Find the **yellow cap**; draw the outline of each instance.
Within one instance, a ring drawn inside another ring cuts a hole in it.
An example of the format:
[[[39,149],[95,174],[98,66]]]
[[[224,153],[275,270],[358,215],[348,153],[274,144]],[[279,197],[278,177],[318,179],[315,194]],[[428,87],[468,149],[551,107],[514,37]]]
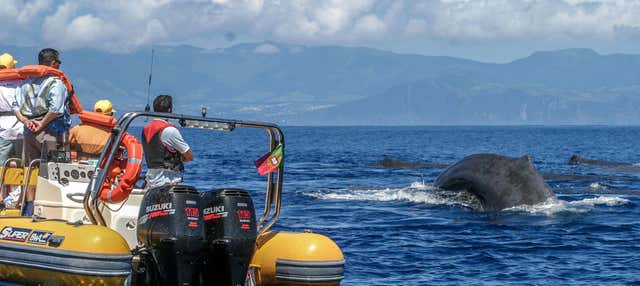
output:
[[[100,100],[95,103],[94,107],[94,111],[109,115],[116,112],[115,108],[114,110],[110,101],[105,99],[106,100]]]
[[[15,60],[14,59],[12,55],[7,53],[3,53],[5,54],[0,55],[0,66],[4,66],[6,68],[14,68],[15,64],[19,63]]]

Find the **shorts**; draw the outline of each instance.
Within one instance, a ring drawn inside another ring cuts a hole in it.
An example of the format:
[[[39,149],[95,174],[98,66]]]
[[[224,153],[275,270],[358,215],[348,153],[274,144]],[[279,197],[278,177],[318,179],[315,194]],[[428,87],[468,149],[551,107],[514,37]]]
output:
[[[147,189],[149,189],[165,185],[171,185],[178,184],[182,182],[182,173],[177,171],[166,169],[149,169],[146,174]]]
[[[23,153],[23,162],[25,162],[25,166],[29,166],[29,163],[36,159],[46,159],[46,153],[46,152],[54,150],[63,151],[69,151],[69,144],[66,142],[67,134],[57,134],[48,130],[44,130],[36,134],[29,132],[25,132],[24,136]],[[42,154],[44,150],[45,154]]]

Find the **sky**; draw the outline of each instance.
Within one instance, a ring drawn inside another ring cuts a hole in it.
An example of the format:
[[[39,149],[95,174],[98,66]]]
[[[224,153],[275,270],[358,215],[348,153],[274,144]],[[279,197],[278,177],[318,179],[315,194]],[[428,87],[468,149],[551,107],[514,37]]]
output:
[[[640,54],[640,0],[430,0],[418,1],[358,0],[192,0],[119,0],[115,1],[71,0],[0,0],[0,40],[3,44],[57,48],[62,50],[92,48],[119,53],[126,53],[156,45],[186,44],[210,49],[227,47],[238,43],[268,41],[311,46],[323,45],[362,46],[402,53],[459,57],[486,62],[506,62],[529,55],[535,51],[571,48],[591,48],[602,54],[621,53]]]

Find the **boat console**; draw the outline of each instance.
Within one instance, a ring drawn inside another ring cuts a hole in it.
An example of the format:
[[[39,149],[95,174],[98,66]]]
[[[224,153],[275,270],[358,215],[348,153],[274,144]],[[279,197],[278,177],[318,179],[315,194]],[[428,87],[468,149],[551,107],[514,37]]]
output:
[[[91,222],[87,216],[83,207],[83,201],[87,187],[95,169],[94,165],[74,163],[65,163],[49,162],[40,169],[42,175],[38,177],[37,190],[34,202],[34,215],[54,219],[60,219],[75,223],[91,224]],[[132,250],[137,244],[136,233],[138,209],[145,193],[144,189],[134,189],[128,199],[122,203],[116,204],[104,204],[102,208],[107,225],[122,235]]]
[[[46,179],[53,180],[63,183],[74,182],[89,183],[90,179],[93,175],[95,165],[84,164],[76,163],[64,163],[48,162],[45,167],[41,167],[41,172]]]

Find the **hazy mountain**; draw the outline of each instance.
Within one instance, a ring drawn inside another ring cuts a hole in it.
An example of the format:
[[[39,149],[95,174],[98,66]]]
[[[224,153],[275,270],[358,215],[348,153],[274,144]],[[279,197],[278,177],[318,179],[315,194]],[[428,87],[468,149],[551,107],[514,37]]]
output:
[[[198,113],[202,104],[208,107],[210,116],[266,120],[286,124],[571,124],[640,124],[640,55],[600,55],[589,49],[574,49],[535,53],[528,57],[505,64],[483,63],[455,58],[398,54],[366,48],[336,47],[307,47],[266,42],[253,44],[240,44],[226,49],[208,50],[188,46],[156,47],[151,88],[151,97],[160,93],[175,95],[177,112]],[[94,50],[75,50],[62,52],[62,67],[72,80],[86,108],[99,98],[110,98],[119,111],[142,110],[146,104],[151,55],[150,49],[129,54],[112,54]],[[38,49],[3,46],[2,50],[14,53],[20,64],[35,64]]]

